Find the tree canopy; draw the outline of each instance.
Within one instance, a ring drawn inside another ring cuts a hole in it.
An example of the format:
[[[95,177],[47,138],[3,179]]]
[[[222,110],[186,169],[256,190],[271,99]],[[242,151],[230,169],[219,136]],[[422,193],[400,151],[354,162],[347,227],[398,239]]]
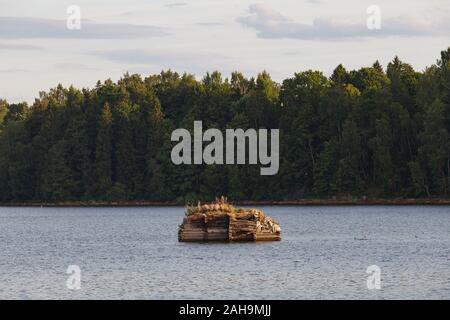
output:
[[[60,85],[48,92],[42,92],[30,107],[25,103],[10,103],[0,99],[0,201],[135,200],[173,201],[210,200],[219,195],[227,195],[234,200],[283,200],[337,196],[398,197],[450,197],[450,48],[442,52],[438,62],[419,73],[396,56],[384,69],[377,60],[369,67],[348,71],[340,64],[328,79],[322,72],[310,70],[296,73],[281,83],[274,82],[266,71],[250,79],[237,71],[225,80],[219,72],[208,73],[200,80],[189,74],[179,74],[170,70],[146,77],[126,74],[117,82],[107,80],[90,89],[65,88]],[[259,176],[259,165],[173,165],[170,159],[172,130],[179,128],[192,129],[194,120],[202,120],[205,128],[258,128],[280,129],[280,170],[276,176]]]

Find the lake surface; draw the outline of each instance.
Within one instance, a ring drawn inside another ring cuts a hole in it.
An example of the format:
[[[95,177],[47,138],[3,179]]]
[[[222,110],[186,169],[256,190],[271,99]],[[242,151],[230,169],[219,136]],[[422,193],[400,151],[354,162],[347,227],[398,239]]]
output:
[[[206,244],[178,243],[177,229],[182,220],[184,209],[179,207],[121,208],[0,208],[0,299],[345,299],[450,299],[450,206],[347,206],[331,207],[269,206],[260,208],[280,222],[282,229],[282,241],[269,243]],[[78,265],[81,270],[81,290],[69,290],[66,283],[69,276],[66,272],[69,265]],[[380,266],[381,289],[368,290],[366,268],[372,265]]]

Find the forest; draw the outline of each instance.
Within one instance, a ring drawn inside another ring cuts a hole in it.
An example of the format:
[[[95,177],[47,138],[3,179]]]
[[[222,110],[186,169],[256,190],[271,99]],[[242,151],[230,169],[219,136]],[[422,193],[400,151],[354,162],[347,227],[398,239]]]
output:
[[[236,71],[227,79],[218,72],[207,73],[200,81],[192,74],[180,74],[170,70],[146,77],[126,73],[120,80],[99,82],[92,88],[77,89],[60,85],[46,92],[41,92],[32,104],[8,102],[0,98],[0,203],[36,201],[48,202],[69,201],[186,201],[209,200],[224,194],[233,200],[280,200],[339,197],[410,198],[450,198],[450,49],[443,50],[435,63],[420,72],[396,57],[384,67],[377,61],[357,70],[348,70],[342,65],[337,66],[330,77],[313,70],[299,72],[278,84],[265,71],[250,79]],[[192,129],[195,120],[202,120],[204,128],[280,129],[279,172],[272,176],[260,176],[258,165],[174,165],[171,160],[171,132],[178,128]]]

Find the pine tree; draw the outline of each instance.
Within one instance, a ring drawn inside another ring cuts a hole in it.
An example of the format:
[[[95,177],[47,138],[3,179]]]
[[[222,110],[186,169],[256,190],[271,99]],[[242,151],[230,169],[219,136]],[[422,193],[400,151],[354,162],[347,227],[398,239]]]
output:
[[[102,112],[98,127],[98,132],[96,140],[95,161],[94,167],[95,181],[94,193],[97,199],[103,200],[107,198],[107,194],[112,186],[112,114],[108,103],[106,103],[102,109]]]

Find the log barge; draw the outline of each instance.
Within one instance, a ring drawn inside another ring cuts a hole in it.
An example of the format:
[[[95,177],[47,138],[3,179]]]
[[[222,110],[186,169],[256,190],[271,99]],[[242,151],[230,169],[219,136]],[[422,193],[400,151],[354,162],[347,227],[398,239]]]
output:
[[[179,227],[178,236],[180,242],[206,242],[213,241],[230,242],[273,241],[281,241],[281,229],[278,223],[273,219],[265,215],[261,210],[255,209],[245,209],[241,208],[237,209],[230,204],[223,197],[212,203],[194,206],[187,206],[185,216],[182,223]]]

